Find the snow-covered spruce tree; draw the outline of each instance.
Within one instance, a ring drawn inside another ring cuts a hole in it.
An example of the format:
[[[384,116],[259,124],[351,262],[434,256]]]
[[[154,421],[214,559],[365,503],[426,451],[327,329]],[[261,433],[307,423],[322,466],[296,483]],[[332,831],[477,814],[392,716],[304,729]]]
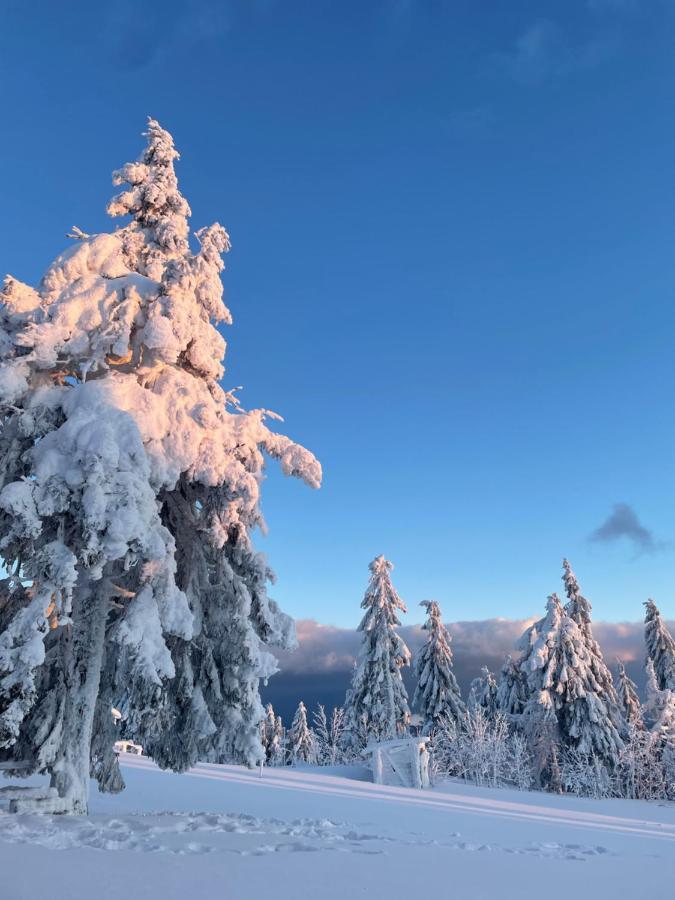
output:
[[[497,691],[497,705],[499,709],[509,720],[514,725],[518,725],[527,700],[527,684],[521,667],[518,661],[514,661],[512,655],[508,653],[501,671]]]
[[[356,753],[360,752],[370,739],[380,741],[392,739],[406,732],[410,719],[407,694],[401,675],[401,667],[410,665],[410,652],[395,628],[401,624],[396,611],[407,612],[406,607],[393,586],[390,574],[393,564],[380,555],[369,564],[371,576],[361,607],[366,611],[358,628],[364,637],[350,688],[347,693],[345,704],[345,743],[347,750]]]
[[[322,470],[312,454],[266,427],[264,410],[244,412],[220,384],[225,343],[215,325],[232,321],[222,298],[222,253],[229,249],[228,233],[218,224],[197,231],[198,250],[192,253],[188,241],[189,206],[179,192],[173,166],[178,156],[170,135],[150,119],[145,153],[113,175],[115,184],[126,187],[107,207],[112,216],[130,216],[129,222],[111,234],[87,235],[75,228],[76,244],[55,260],[36,289],[7,277],[0,300],[0,553],[11,573],[0,594],[0,754],[30,762],[30,771],[50,773],[60,811],[86,811],[90,769],[104,791],[123,787],[113,752],[112,704],[124,709],[126,730],[137,737],[161,765],[182,771],[200,758],[231,759],[253,764],[261,758],[259,679],[275,671],[267,646],[293,646],[294,625],[265,594],[271,572],[251,544],[251,531],[262,523],[259,500],[265,455],[278,459],[284,471],[318,487]]]
[[[427,639],[420,649],[415,660],[415,670],[418,680],[412,706],[418,708],[423,721],[423,734],[429,734],[438,728],[441,718],[451,718],[458,722],[465,716],[466,710],[453,669],[453,659],[450,644],[451,638],[442,622],[440,606],[434,601],[422,601],[420,605],[427,609],[427,619],[422,627],[427,633]]]
[[[307,763],[314,762],[315,756],[315,742],[313,733],[308,724],[306,706],[300,701],[288,733],[288,749],[291,760],[295,763],[299,761]]]
[[[645,622],[645,640],[647,651],[647,655],[653,663],[658,686],[660,690],[668,689],[675,690],[675,642],[664,622],[653,600],[649,599],[645,604],[646,609]]]
[[[576,623],[582,634],[587,648],[591,670],[599,691],[604,695],[605,701],[613,723],[616,728],[621,728],[621,715],[616,692],[610,670],[605,663],[600,647],[593,635],[591,616],[591,604],[580,592],[579,584],[568,560],[563,559],[563,580],[568,600],[565,609],[566,614]]]
[[[557,595],[553,594],[548,599],[546,616],[528,629],[521,640],[520,648],[523,652],[521,667],[527,680],[529,697],[523,713],[523,721],[526,732],[532,736],[533,747],[542,741],[542,735],[548,735],[552,743],[559,742],[563,749],[571,749],[589,757],[593,755],[610,770],[616,766],[622,742],[610,711],[607,694],[595,678],[592,658],[584,633],[562,606]]]
[[[625,722],[630,726],[640,728],[644,728],[642,709],[636,685],[626,672],[624,664],[621,660],[617,660],[619,674],[618,695],[621,709]]]

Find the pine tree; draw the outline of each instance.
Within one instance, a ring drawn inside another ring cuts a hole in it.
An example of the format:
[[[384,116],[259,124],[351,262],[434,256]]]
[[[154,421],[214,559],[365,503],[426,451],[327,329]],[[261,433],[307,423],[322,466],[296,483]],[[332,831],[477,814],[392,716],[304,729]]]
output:
[[[620,715],[618,700],[611,673],[605,662],[600,648],[592,633],[591,610],[591,603],[581,594],[578,582],[568,560],[563,559],[563,579],[568,600],[565,610],[568,616],[576,623],[582,634],[586,645],[590,660],[590,667],[599,692],[604,695],[607,707],[615,727],[620,727]]]
[[[412,705],[418,708],[423,720],[423,734],[428,734],[437,729],[441,718],[451,718],[458,722],[465,716],[466,710],[453,670],[453,659],[450,644],[451,638],[441,620],[441,609],[436,601],[422,601],[421,605],[427,609],[427,619],[422,627],[428,634],[427,640],[418,653],[415,662],[415,670],[418,681]]]
[[[641,704],[638,696],[637,687],[627,674],[623,662],[617,659],[617,664],[619,672],[619,679],[618,694],[622,712],[625,720],[628,725],[638,728],[644,727]]]
[[[521,667],[527,679],[529,697],[523,715],[523,722],[535,742],[542,742],[542,733],[550,743],[560,742],[563,749],[572,749],[590,758],[593,754],[610,769],[616,765],[622,742],[611,715],[606,691],[596,681],[593,670],[593,659],[588,647],[587,639],[579,626],[563,608],[556,594],[552,594],[548,600],[546,616],[527,630],[521,642],[523,653]]]
[[[675,690],[675,642],[661,617],[660,613],[654,602],[650,598],[645,604],[646,609],[645,622],[645,641],[647,649],[647,655],[653,663],[659,690],[670,689]]]
[[[394,629],[401,624],[396,611],[407,612],[406,608],[393,586],[390,575],[393,565],[382,556],[378,556],[370,565],[371,577],[361,607],[366,611],[358,628],[363,636],[362,647],[345,703],[345,740],[348,747],[356,753],[364,748],[369,739],[380,741],[392,739],[406,732],[410,718],[407,694],[401,675],[401,667],[410,665],[410,653],[404,642]]]
[[[314,736],[307,722],[307,711],[304,704],[301,700],[297,709],[290,729],[288,733],[288,747],[289,753],[293,762],[299,762],[309,763],[314,761],[315,757],[315,743]]]
[[[7,277],[0,304],[0,553],[12,575],[5,581],[0,618],[0,755],[30,762],[30,771],[48,773],[61,800],[53,806],[62,811],[86,811],[90,770],[105,791],[122,788],[113,748],[112,705],[125,708],[127,731],[137,737],[160,765],[181,771],[200,758],[230,759],[253,764],[261,758],[259,681],[276,670],[267,646],[293,647],[294,625],[265,593],[270,571],[251,545],[251,531],[262,522],[259,501],[265,455],[278,459],[284,471],[318,487],[321,467],[307,451],[266,427],[262,410],[246,412],[219,386],[225,343],[215,325],[232,321],[222,298],[222,254],[230,248],[227,232],[217,224],[196,232],[200,247],[194,254],[188,245],[188,205],[178,190],[173,164],[178,157],[170,135],[150,119],[145,152],[114,175],[115,184],[127,187],[108,205],[109,214],[129,216],[131,221],[111,234],[88,235],[74,228],[76,243],[50,266],[36,290]]]
[[[513,724],[518,723],[527,701],[527,688],[526,681],[519,663],[513,660],[512,654],[508,654],[501,670],[496,699],[498,708],[509,720]]]

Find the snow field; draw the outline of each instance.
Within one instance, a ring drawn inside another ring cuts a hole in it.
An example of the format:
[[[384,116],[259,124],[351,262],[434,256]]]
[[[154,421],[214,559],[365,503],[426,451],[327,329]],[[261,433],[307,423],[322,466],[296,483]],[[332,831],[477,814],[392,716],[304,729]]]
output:
[[[675,874],[675,805],[630,801],[596,801],[534,793],[479,788],[450,782],[425,792],[371,784],[367,771],[359,767],[263,769],[263,774],[242,767],[200,764],[183,776],[160,771],[149,759],[129,757],[121,760],[128,790],[116,796],[93,793],[89,817],[15,816],[0,812],[1,900],[26,900],[48,895],[53,900],[132,897],[147,900],[185,898],[247,900],[269,895],[279,899],[381,897],[424,889],[439,898],[520,898],[528,882],[538,885],[548,900],[576,897],[611,898],[639,895],[659,900],[671,897]]]

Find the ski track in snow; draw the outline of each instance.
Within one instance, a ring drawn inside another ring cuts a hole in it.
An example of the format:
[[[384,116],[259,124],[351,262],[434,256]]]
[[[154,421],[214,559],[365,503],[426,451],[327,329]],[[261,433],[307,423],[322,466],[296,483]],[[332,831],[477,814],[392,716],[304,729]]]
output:
[[[567,825],[595,830],[637,835],[675,841],[675,826],[645,819],[635,819],[569,809],[557,808],[533,802],[534,792],[522,792],[523,800],[517,802],[452,793],[448,790],[429,792],[406,788],[351,781],[341,777],[313,774],[310,780],[302,770],[271,769],[261,778],[258,772],[235,766],[202,763],[185,773],[189,777],[256,785],[264,789],[298,790],[360,799],[385,801],[493,817],[503,817],[521,820]],[[159,768],[147,758],[131,757],[123,761],[125,766],[160,772]]]
[[[390,834],[327,818],[297,818],[289,821],[231,812],[147,812],[109,816],[74,817],[0,814],[0,842],[22,843],[53,850],[84,848],[101,851],[124,851],[178,855],[221,854],[253,856],[324,851],[373,855],[395,854],[399,847],[433,847],[463,853],[496,853],[573,861],[587,861],[616,854],[601,843],[534,841],[516,846],[465,840],[458,831],[437,832],[434,838],[415,831]],[[201,764],[188,772],[186,777],[249,785],[254,788],[305,791],[357,799],[430,807],[443,812],[508,818],[577,827],[590,831],[639,836],[669,842],[675,841],[675,825],[536,804],[532,794],[524,794],[521,802],[453,793],[451,786],[431,793],[374,784],[314,773],[310,778],[301,770],[268,770],[261,775],[239,767]],[[150,776],[162,771],[146,758],[123,758],[124,768],[143,770]]]

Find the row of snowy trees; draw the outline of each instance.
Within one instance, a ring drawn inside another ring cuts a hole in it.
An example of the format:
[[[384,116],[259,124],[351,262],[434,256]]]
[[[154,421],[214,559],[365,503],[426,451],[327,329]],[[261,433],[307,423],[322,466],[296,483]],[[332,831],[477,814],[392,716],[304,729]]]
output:
[[[646,603],[645,633],[647,690],[644,706],[640,702],[637,690],[620,661],[617,688],[592,631],[591,609],[567,560],[562,561],[566,604],[554,593],[548,599],[545,615],[524,632],[515,655],[507,657],[498,680],[486,667],[473,682],[465,704],[454,674],[450,637],[442,622],[438,603],[424,601],[426,639],[414,660],[396,629],[400,624],[397,613],[407,611],[391,580],[392,564],[380,556],[370,564],[371,577],[362,605],[365,613],[360,626],[363,642],[343,711],[338,709],[340,732],[331,761],[358,757],[369,741],[383,741],[407,734],[412,717],[401,669],[413,663],[418,682],[412,704],[420,712],[422,732],[431,736],[436,770],[484,783],[505,783],[592,794],[615,794],[638,797],[672,796],[675,792],[675,643],[652,600]],[[293,748],[316,746],[302,703],[294,721],[287,759],[310,759]],[[322,712],[321,735],[326,734],[326,719]],[[310,735],[299,742],[299,733]]]
[[[0,763],[21,763],[15,774],[48,773],[58,795],[55,812],[86,812],[90,772],[104,791],[124,787],[113,748],[116,736],[110,707],[120,708],[126,728],[162,766],[181,772],[200,759],[256,764],[263,756],[259,725],[264,715],[258,685],[277,669],[270,647],[294,648],[294,624],[266,594],[271,571],[252,543],[252,530],[261,525],[260,492],[266,458],[278,459],[283,471],[317,488],[322,469],[311,453],[265,425],[266,410],[243,411],[234,395],[221,387],[225,342],[217,326],[231,323],[220,276],[230,237],[219,223],[196,231],[194,252],[189,244],[189,207],[178,188],[174,167],[177,155],[171,135],[150,119],[143,155],[112,175],[121,190],[108,205],[109,214],[129,221],[111,233],[89,235],[74,227],[74,245],[55,260],[35,289],[8,276],[0,293],[0,556],[9,575],[0,582]]]
[[[304,702],[300,701],[289,730],[285,728],[281,717],[276,715],[270,702],[266,708],[265,718],[261,724],[261,738],[265,753],[265,760],[268,765],[276,766],[291,765],[299,763],[309,763],[321,765],[336,765],[354,761],[355,758],[344,745],[344,709],[336,706],[329,717],[324,706],[319,703],[312,715],[311,725]]]

